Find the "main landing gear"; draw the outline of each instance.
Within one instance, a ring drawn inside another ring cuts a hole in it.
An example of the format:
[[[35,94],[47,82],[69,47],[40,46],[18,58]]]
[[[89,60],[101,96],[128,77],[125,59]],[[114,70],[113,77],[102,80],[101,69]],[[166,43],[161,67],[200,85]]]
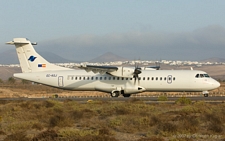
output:
[[[132,95],[130,94],[124,94],[123,91],[114,91],[112,92],[111,93],[111,97],[117,97],[121,94],[125,97],[130,97]]]

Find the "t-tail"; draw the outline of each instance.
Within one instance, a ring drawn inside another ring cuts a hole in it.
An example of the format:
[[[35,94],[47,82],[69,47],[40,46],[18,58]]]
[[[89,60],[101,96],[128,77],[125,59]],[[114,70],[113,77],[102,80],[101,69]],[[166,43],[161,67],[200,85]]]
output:
[[[31,43],[28,39],[24,38],[14,38],[13,41],[8,42],[5,44],[9,44],[14,45],[16,46],[16,50],[20,64],[21,68],[23,73],[32,72],[50,71],[61,70],[69,70],[71,69],[62,67],[52,64],[45,60],[42,56],[37,53],[33,47],[33,45],[35,45],[38,43]]]

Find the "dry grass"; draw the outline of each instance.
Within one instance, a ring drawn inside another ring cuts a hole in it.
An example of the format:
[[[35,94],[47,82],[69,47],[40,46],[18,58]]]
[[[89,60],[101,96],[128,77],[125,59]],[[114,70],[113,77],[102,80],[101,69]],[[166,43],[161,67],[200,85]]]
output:
[[[181,134],[194,135],[192,134],[207,135],[218,135],[220,140],[224,139],[225,127],[224,128],[225,118],[225,111],[224,113],[225,104],[210,104],[203,102],[199,102],[187,105],[173,104],[160,104],[154,105],[146,104],[137,99],[132,99],[127,102],[115,102],[93,101],[89,103],[83,104],[68,100],[62,102],[53,100],[41,101],[23,101],[1,102],[0,105],[0,139],[9,140],[81,140],[94,140],[98,141],[109,140],[138,140],[142,141],[149,140],[193,140],[190,138],[175,138],[174,136]],[[206,139],[200,137],[193,139],[204,140]],[[213,140],[215,139],[209,138],[206,140]],[[126,136],[127,133],[131,136]]]

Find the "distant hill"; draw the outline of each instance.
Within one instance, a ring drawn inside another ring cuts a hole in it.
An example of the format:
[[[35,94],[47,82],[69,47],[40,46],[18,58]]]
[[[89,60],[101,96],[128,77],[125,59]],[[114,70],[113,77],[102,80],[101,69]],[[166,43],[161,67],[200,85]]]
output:
[[[87,62],[106,62],[121,61],[128,61],[129,59],[124,58],[120,56],[114,54],[110,52],[108,52],[104,54],[89,61]]]
[[[0,54],[0,64],[19,64],[18,58],[15,50],[13,49],[5,51],[1,53]],[[37,52],[47,60],[52,63],[63,63],[70,62],[74,62],[76,61],[68,60],[57,55],[53,53],[49,52]]]
[[[202,60],[199,62],[213,62],[211,63],[216,62],[225,62],[225,59],[223,58],[219,58],[213,57],[215,58],[204,59],[206,60]]]

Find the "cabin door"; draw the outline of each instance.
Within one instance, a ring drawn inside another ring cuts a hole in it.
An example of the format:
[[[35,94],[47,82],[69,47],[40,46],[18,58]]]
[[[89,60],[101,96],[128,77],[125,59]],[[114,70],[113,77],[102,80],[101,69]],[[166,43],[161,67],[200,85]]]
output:
[[[64,85],[63,80],[63,76],[59,76],[58,79],[58,85],[59,87],[63,87]]]

